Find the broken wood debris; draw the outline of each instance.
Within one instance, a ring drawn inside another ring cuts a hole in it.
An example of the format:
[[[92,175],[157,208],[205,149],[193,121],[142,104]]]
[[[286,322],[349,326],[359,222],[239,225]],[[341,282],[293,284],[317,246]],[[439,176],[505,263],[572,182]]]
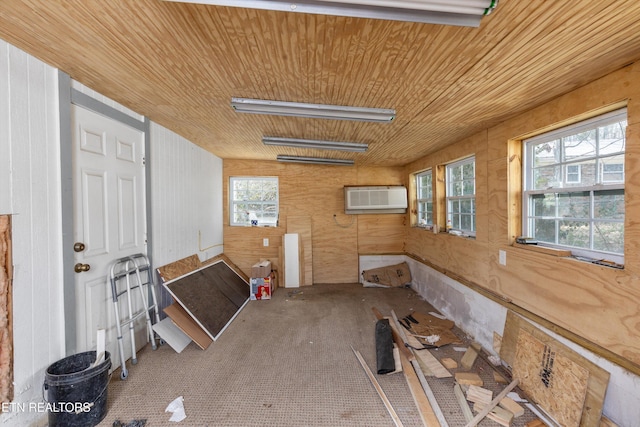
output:
[[[467,400],[475,403],[486,404],[490,403],[493,398],[493,391],[489,390],[476,385],[470,385],[467,391]]]
[[[513,413],[514,417],[518,417],[523,416],[525,412],[524,408],[512,399],[508,397],[506,397],[499,402],[499,406]]]
[[[434,395],[425,378],[412,350],[408,348],[409,354],[412,356],[409,359],[416,373],[424,391],[429,401],[441,427],[448,427],[448,424],[440,408]],[[398,334],[399,338],[405,346],[407,345],[406,336],[399,323],[396,313],[392,309],[391,314],[395,325],[398,330]]]
[[[458,364],[455,360],[451,358],[445,357],[446,358],[442,358],[440,361],[444,367],[445,366],[448,369],[454,369],[458,368]]]
[[[512,420],[515,416],[511,412],[498,406],[497,406],[490,410],[486,417],[494,421],[499,424],[507,427],[511,425]],[[486,404],[480,403],[474,403],[474,411],[479,412],[485,409]]]
[[[482,410],[469,422],[467,423],[466,427],[474,427],[492,411],[506,395],[518,385],[519,381],[517,379],[513,381],[504,389]]]
[[[458,384],[465,385],[475,385],[480,387],[484,385],[483,381],[477,373],[471,372],[456,372],[455,375],[455,379]]]
[[[494,381],[500,384],[507,384],[508,382],[501,374],[496,371],[493,372]]]
[[[403,364],[403,371],[407,382],[409,386],[423,421],[427,420],[426,425],[429,427],[447,427],[446,420],[443,425],[439,422],[442,415],[437,415],[432,404],[436,405],[439,414],[441,413],[434,396],[430,389],[418,364],[412,351],[406,346],[400,331],[400,327],[396,321],[391,322],[392,334],[400,352],[400,357]],[[378,320],[385,318],[376,307],[372,307],[372,311]],[[417,390],[418,388],[423,391],[420,394]]]
[[[473,342],[469,347],[463,356],[461,360],[461,365],[463,368],[468,370],[472,368],[476,360],[481,349],[481,345],[477,342]]]

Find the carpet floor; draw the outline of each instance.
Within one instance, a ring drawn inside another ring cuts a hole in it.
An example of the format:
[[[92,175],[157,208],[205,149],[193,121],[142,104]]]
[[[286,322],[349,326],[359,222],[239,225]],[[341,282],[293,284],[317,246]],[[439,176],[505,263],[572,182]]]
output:
[[[376,372],[375,335],[375,319],[372,306],[387,316],[393,309],[400,318],[414,311],[426,313],[435,309],[410,288],[365,288],[358,284],[318,285],[294,289],[278,288],[270,300],[249,302],[228,327],[208,349],[202,350],[192,342],[179,354],[166,344],[153,351],[148,344],[138,355],[138,363],[134,366],[127,362],[129,372],[127,380],[120,380],[119,370],[114,372],[108,388],[107,414],[99,426],[130,425],[135,421],[146,420],[146,426],[297,426],[394,426],[393,421],[354,353],[352,349],[359,350],[372,372]],[[422,422],[403,374],[375,375],[404,426],[421,426]],[[452,380],[442,381],[431,377],[428,382],[434,382],[434,391],[450,426],[463,426],[465,422],[452,390]],[[171,414],[164,409],[179,396],[183,397],[186,419],[178,423],[169,421]],[[480,426],[497,426],[492,420],[484,420]],[[491,369],[486,367],[486,376],[491,375]]]

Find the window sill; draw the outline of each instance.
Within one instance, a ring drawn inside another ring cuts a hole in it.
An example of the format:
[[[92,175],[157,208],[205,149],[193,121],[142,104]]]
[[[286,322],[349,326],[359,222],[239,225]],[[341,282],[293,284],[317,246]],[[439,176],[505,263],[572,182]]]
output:
[[[229,226],[234,227],[253,228],[276,228],[277,226],[278,225],[272,224],[261,224],[257,225],[245,224],[232,224]]]
[[[624,265],[609,260],[588,258],[580,256],[574,256],[570,250],[560,249],[537,245],[530,245],[515,243],[513,243],[513,247],[521,249],[545,254],[557,257],[570,258],[580,262],[597,265],[620,270],[624,270]]]
[[[517,243],[513,243],[513,247],[540,253],[542,253],[558,257],[571,257],[572,255],[571,251],[567,250],[548,247],[537,245],[530,245]]]

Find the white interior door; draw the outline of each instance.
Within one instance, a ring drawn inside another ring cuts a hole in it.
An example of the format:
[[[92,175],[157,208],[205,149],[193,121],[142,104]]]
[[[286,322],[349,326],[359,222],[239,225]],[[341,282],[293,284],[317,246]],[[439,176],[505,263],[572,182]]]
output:
[[[119,258],[138,253],[146,253],[146,241],[144,163],[144,133],[122,123],[74,105],[72,112],[73,164],[75,250],[76,332],[77,348],[79,352],[96,349],[96,330],[106,329],[106,345],[114,368],[120,365],[117,343],[116,324],[109,274],[110,265]],[[144,316],[136,324],[136,345],[138,349],[146,343]],[[131,355],[131,341],[128,330],[124,328],[125,355]],[[125,295],[118,298],[121,316],[128,313]],[[143,306],[135,291],[133,295],[134,312]]]

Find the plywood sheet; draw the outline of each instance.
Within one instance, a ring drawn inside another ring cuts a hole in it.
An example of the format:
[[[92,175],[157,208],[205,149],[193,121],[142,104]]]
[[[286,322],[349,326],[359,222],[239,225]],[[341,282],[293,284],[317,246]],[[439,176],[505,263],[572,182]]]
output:
[[[248,283],[228,266],[224,261],[219,261],[164,284],[165,288],[171,293],[174,298],[204,330],[214,341],[219,336],[240,310],[249,300],[250,288]]]
[[[500,357],[515,369],[516,362],[520,331],[524,331],[556,353],[556,358],[561,355],[561,359],[565,358],[588,371],[588,378],[584,405],[579,424],[582,427],[598,425],[601,417],[604,399],[610,375],[607,371],[596,365],[558,341],[546,334],[524,319],[511,311],[508,311],[502,342]],[[546,406],[541,408],[547,410]],[[567,363],[564,359],[562,363]]]
[[[166,282],[174,279],[196,270],[202,266],[198,256],[195,254],[190,256],[166,265],[158,268],[157,271],[163,281]]]
[[[579,427],[586,396],[589,373],[587,369],[582,367],[556,351],[550,344],[545,344],[535,338],[528,332],[520,329],[517,343],[515,360],[513,366],[513,378],[520,380],[520,386],[527,394],[556,420],[565,427]]]

